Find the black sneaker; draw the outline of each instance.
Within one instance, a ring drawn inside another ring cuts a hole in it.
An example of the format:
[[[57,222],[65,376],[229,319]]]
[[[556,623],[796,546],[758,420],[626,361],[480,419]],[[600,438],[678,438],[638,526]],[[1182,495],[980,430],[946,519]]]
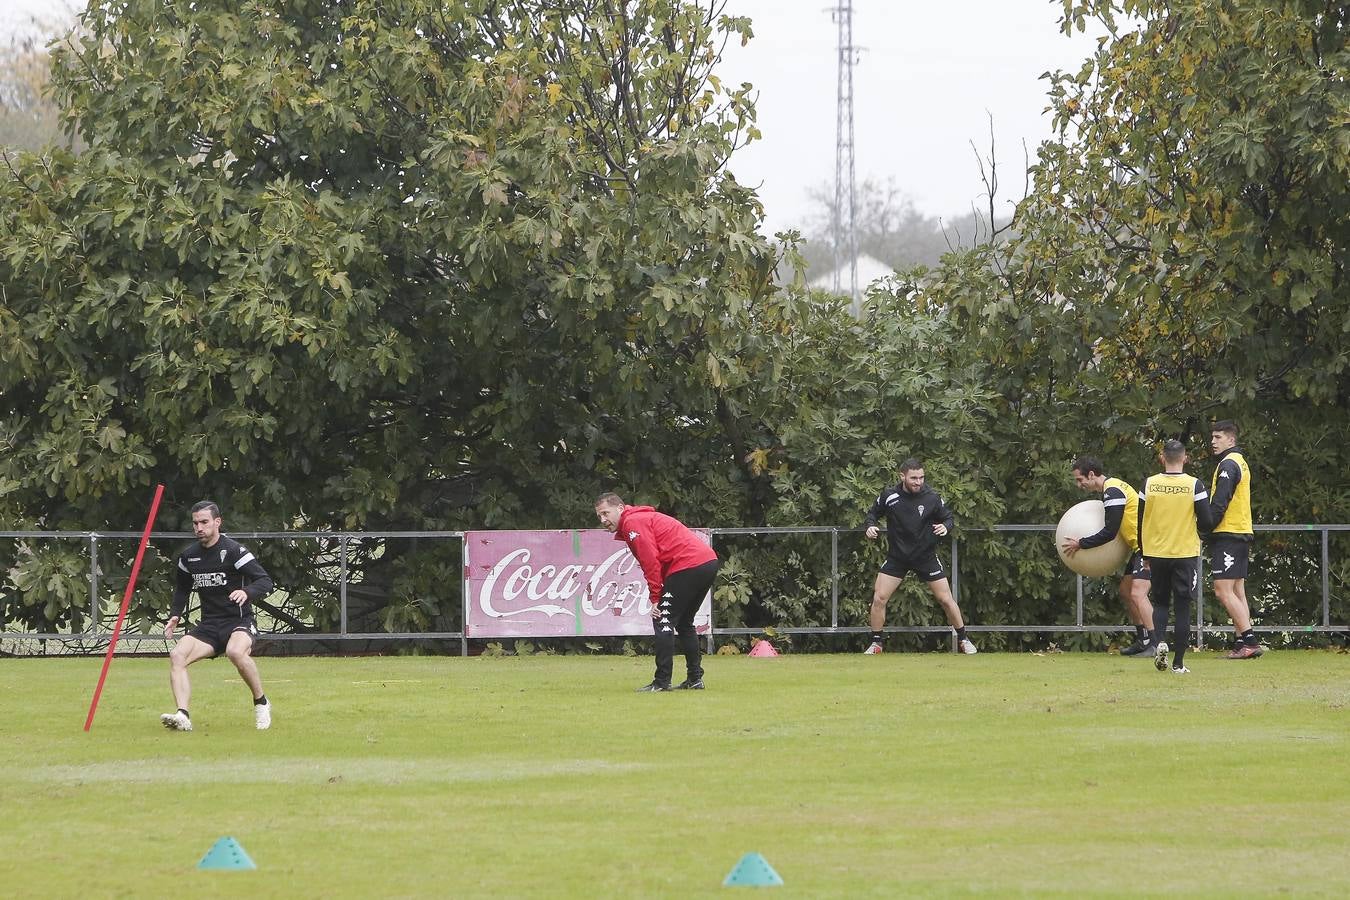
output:
[[[1134,656],[1148,652],[1151,648],[1149,644],[1137,641],[1129,647],[1125,648],[1120,651],[1120,656]]]
[[[668,684],[664,684],[654,681],[635,690],[640,693],[646,692],[667,692],[673,690],[672,686]]]
[[[674,687],[675,690],[704,690],[705,688],[702,678],[694,680],[687,679],[680,684]]]

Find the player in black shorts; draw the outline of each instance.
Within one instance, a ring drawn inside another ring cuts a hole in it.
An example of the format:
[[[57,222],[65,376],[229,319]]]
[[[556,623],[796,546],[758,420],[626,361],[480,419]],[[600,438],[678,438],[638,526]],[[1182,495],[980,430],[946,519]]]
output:
[[[866,516],[866,537],[875,541],[880,532],[878,524],[883,514],[887,520],[888,556],[876,578],[869,616],[871,641],[864,653],[875,654],[883,652],[884,625],[886,605],[906,574],[912,572],[927,583],[929,590],[941,605],[948,621],[956,633],[959,653],[974,654],[978,651],[966,635],[964,622],[943,567],[936,555],[937,539],[948,534],[953,527],[954,518],[937,493],[925,484],[922,462],[911,457],[900,465],[901,482],[881,492]]]
[[[1135,641],[1119,652],[1123,656],[1139,656],[1145,658],[1151,655],[1150,632],[1152,625],[1152,609],[1149,599],[1151,573],[1144,565],[1139,549],[1137,526],[1137,491],[1122,479],[1105,476],[1102,460],[1090,455],[1082,455],[1073,462],[1072,472],[1077,486],[1084,491],[1102,492],[1105,516],[1103,528],[1096,533],[1079,539],[1069,538],[1063,544],[1064,553],[1071,556],[1079,550],[1105,545],[1119,536],[1131,550],[1119,588],[1119,594],[1128,616],[1135,628]]]
[[[258,669],[251,655],[257,630],[251,605],[273,591],[273,581],[254,556],[236,541],[220,532],[222,521],[217,504],[204,500],[191,507],[192,527],[198,542],[182,552],[177,559],[177,578],[170,617],[163,632],[170,641],[185,612],[189,595],[194,589],[200,597],[201,622],[179,640],[170,653],[171,666],[170,683],[178,711],[160,716],[164,727],[180,731],[193,730],[188,709],[191,690],[187,667],[195,662],[224,652],[239,672],[254,697],[255,727],[263,731],[271,725],[271,706],[263,690]]]
[[[1252,627],[1252,618],[1245,588],[1251,546],[1254,536],[1251,502],[1251,471],[1243,450],[1237,446],[1238,427],[1231,419],[1213,423],[1211,435],[1211,447],[1218,459],[1211,486],[1211,504],[1215,527],[1209,541],[1214,592],[1233,621],[1236,638],[1235,645],[1226,656],[1227,659],[1249,659],[1261,656],[1264,651]]]

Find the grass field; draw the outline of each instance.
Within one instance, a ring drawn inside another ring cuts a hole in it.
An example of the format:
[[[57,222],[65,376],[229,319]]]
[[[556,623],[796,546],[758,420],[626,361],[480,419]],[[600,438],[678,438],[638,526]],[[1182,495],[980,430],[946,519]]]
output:
[[[255,732],[246,690],[224,659],[193,666],[193,734],[166,733],[157,718],[170,707],[165,660],[118,659],[90,734],[81,731],[100,660],[1,660],[0,894],[5,896],[496,897],[690,897],[739,892],[720,883],[744,852],[761,852],[786,881],[772,896],[1293,894],[1350,895],[1350,655],[1288,651],[1241,663],[1193,653],[1188,677],[1112,655],[918,654],[711,658],[705,693],[632,694],[650,675],[650,659],[621,657],[260,659],[275,713],[272,731]],[[195,865],[217,838],[234,836],[259,866],[255,872],[201,872]]]

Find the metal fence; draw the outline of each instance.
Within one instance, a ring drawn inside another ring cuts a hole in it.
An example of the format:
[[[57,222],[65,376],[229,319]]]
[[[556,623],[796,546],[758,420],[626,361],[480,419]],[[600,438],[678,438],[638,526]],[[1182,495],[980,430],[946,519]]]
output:
[[[279,532],[229,532],[233,538],[254,541],[315,541],[333,560],[338,605],[337,630],[267,633],[266,640],[308,642],[459,641],[461,654],[467,654],[469,641],[463,630],[453,631],[353,631],[349,629],[349,590],[353,587],[350,565],[352,546],[367,542],[412,541],[463,541],[463,531]],[[109,614],[108,579],[100,569],[100,547],[110,542],[140,539],[139,532],[0,531],[0,540],[76,542],[87,553],[88,617],[92,627],[76,631],[33,632],[9,631],[4,615],[13,586],[0,583],[0,640],[21,640],[99,643],[108,641],[115,612]],[[778,634],[843,635],[868,633],[868,626],[840,624],[840,535],[856,536],[862,529],[827,526],[798,527],[710,528],[715,540],[733,540],[738,536],[769,537],[795,535],[828,535],[830,567],[829,626],[774,626]],[[1318,536],[1320,555],[1320,623],[1263,624],[1255,629],[1260,632],[1338,633],[1350,631],[1350,625],[1331,622],[1331,534],[1350,531],[1348,524],[1256,525],[1257,533],[1293,533]],[[1036,633],[1114,633],[1127,629],[1126,624],[1090,624],[1084,619],[1085,582],[1083,576],[1074,576],[1076,601],[1073,622],[1041,624],[968,624],[968,632]],[[1196,604],[1194,625],[1197,643],[1203,648],[1206,635],[1232,631],[1231,627],[1206,620],[1207,604],[1202,582],[1200,602]],[[1020,533],[1053,533],[1055,525],[1035,524],[963,529],[967,535],[1012,535]],[[950,580],[959,604],[961,597],[961,537],[953,535],[950,544]],[[716,627],[716,606],[708,641],[710,651],[718,636],[758,635],[763,628]],[[947,625],[887,626],[887,633],[951,633]],[[166,644],[162,633],[122,633],[121,642]],[[190,540],[194,536],[186,532],[154,532],[151,541]],[[467,595],[460,583],[462,623],[467,620]],[[266,549],[258,554],[266,561]]]

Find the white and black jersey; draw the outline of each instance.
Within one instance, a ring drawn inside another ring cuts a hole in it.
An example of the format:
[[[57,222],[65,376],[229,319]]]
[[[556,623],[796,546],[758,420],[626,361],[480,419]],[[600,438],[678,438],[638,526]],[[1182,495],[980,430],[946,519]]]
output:
[[[932,527],[941,522],[950,533],[954,526],[954,515],[936,492],[925,484],[918,493],[909,493],[901,483],[882,491],[867,513],[865,527],[877,525],[883,515],[887,521],[888,554],[894,558],[910,560],[935,553],[938,541]]]
[[[252,603],[266,597],[274,588],[274,582],[252,553],[228,536],[221,534],[211,547],[204,547],[199,543],[194,543],[180,554],[177,561],[177,577],[170,615],[183,618],[189,595],[194,590],[199,594],[202,620],[251,618],[253,614]],[[230,599],[230,593],[241,588],[248,594],[248,601],[240,606]]]

